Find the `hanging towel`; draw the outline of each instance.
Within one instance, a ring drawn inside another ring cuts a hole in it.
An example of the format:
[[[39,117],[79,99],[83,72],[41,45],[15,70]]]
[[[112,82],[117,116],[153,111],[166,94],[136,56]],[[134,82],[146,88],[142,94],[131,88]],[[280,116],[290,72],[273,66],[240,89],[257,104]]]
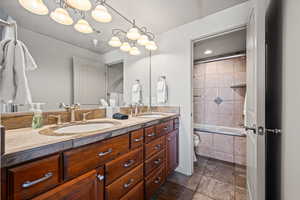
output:
[[[167,90],[167,86],[165,78],[160,78],[160,79],[157,83],[157,103],[160,104],[165,104],[167,101],[168,95]]]
[[[142,89],[141,84],[137,82],[138,83],[135,83],[132,87],[132,104],[140,104],[142,101]]]
[[[31,70],[36,70],[37,66],[33,58],[26,47],[23,42],[19,41],[14,41],[14,39],[8,39],[0,42],[0,49],[1,53],[0,54],[0,97],[2,101],[7,102],[12,100],[16,104],[28,104],[32,103],[31,94],[29,88],[26,71]]]

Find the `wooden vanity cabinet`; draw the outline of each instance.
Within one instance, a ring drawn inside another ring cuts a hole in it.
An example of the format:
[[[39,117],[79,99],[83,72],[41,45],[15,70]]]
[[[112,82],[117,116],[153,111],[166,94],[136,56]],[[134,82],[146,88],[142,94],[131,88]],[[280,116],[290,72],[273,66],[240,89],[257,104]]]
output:
[[[54,189],[47,192],[33,199],[34,200],[103,200],[104,198],[104,175],[103,168],[99,168],[101,169],[91,171],[74,179],[59,186]]]
[[[169,175],[172,171],[176,169],[179,163],[179,159],[178,138],[178,133],[179,133],[178,129],[167,134],[166,139],[166,174]]]
[[[1,198],[4,200],[27,200],[31,199],[36,200],[137,200],[150,199],[157,190],[166,180],[166,175],[171,173],[178,165],[178,119],[172,119],[159,124],[133,131],[126,134],[98,142],[62,152],[16,166],[1,169],[4,173],[5,177],[0,180],[5,181],[4,194],[8,195]]]

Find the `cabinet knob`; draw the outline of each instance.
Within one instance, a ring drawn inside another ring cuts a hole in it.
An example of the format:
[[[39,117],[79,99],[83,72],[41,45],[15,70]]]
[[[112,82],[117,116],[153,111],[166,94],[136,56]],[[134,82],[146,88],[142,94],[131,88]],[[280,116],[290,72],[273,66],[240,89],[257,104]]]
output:
[[[98,173],[97,177],[99,181],[103,181],[104,180],[104,176],[99,174]]]

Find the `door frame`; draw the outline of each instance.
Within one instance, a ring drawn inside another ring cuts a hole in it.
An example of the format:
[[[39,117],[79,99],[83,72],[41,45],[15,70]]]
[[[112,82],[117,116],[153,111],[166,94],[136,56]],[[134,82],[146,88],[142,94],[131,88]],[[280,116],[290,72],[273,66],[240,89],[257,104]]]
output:
[[[191,80],[190,84],[191,94],[191,103],[190,101],[191,109],[191,132],[193,135],[194,131],[194,110],[193,95],[194,97],[193,85],[194,63],[194,44],[200,41],[201,41],[228,34],[238,31],[245,30],[247,29],[247,23],[245,23],[245,24],[237,26],[234,26],[230,28],[220,31],[202,36],[198,38],[190,40],[191,60],[191,66],[190,64],[191,69],[190,80]],[[193,162],[195,153],[194,146],[194,139],[195,138],[191,137],[192,141],[192,153],[191,157],[192,165],[192,174],[194,171],[194,167]]]

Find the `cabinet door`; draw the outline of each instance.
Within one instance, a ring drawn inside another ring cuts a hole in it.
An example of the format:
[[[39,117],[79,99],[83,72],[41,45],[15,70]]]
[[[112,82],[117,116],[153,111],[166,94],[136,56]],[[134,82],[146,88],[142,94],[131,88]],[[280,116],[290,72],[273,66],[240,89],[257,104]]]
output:
[[[83,175],[53,189],[33,199],[34,200],[103,200],[104,185],[103,182],[104,178],[103,174],[103,170],[102,169],[98,171],[94,170],[87,173]]]
[[[168,176],[173,170],[175,170],[178,165],[179,161],[178,150],[179,152],[178,145],[178,130],[175,130],[167,135],[166,140],[166,157],[167,155],[166,164],[166,172]]]

